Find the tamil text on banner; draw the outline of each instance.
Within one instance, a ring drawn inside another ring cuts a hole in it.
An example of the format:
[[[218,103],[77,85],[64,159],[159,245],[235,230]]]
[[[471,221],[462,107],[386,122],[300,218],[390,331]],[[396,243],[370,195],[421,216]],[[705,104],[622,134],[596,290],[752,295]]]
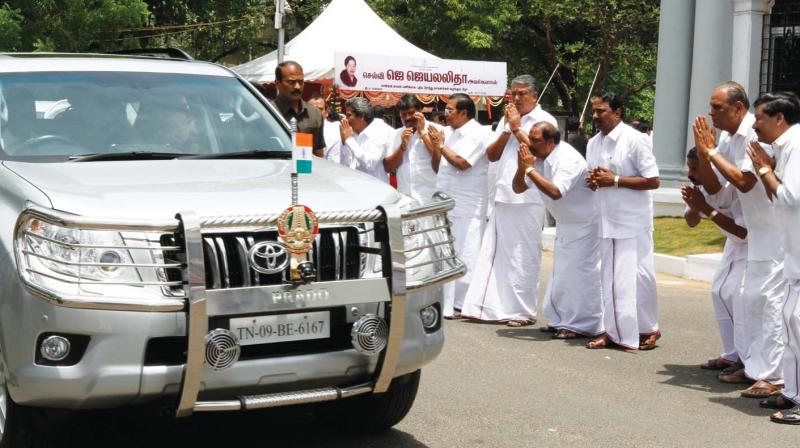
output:
[[[442,94],[465,93],[472,96],[503,96],[506,90],[507,75],[505,62],[495,62],[415,58],[406,58],[358,53],[345,53],[335,52],[335,84],[339,89],[380,92]]]
[[[297,133],[295,136],[295,144],[292,152],[293,168],[293,172],[308,174],[312,172],[313,136],[312,134],[302,133]]]

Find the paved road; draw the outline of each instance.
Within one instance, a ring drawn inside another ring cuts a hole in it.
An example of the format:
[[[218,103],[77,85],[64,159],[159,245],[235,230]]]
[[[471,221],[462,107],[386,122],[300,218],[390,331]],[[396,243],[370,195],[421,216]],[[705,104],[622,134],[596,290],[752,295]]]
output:
[[[504,326],[455,321],[446,321],[447,343],[442,356],[424,370],[421,388],[413,411],[396,429],[377,437],[354,437],[329,429],[320,429],[312,415],[297,410],[197,418],[159,427],[124,414],[83,416],[61,438],[62,446],[89,446],[79,440],[94,440],[90,446],[136,447],[171,442],[181,447],[191,442],[197,447],[246,446],[351,447],[572,447],[753,446],[795,446],[800,438],[800,428],[769,423],[767,411],[759,408],[756,401],[738,397],[737,386],[720,384],[711,373],[695,367],[698,363],[715,355],[719,345],[710,302],[708,285],[666,276],[659,277],[660,313],[664,336],[658,349],[636,354],[612,350],[590,351],[583,348],[583,341],[557,341],[533,328],[513,329]]]

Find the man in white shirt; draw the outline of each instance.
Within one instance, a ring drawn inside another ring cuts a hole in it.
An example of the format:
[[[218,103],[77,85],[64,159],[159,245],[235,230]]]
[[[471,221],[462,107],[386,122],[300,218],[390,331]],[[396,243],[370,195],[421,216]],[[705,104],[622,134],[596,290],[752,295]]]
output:
[[[339,163],[340,159],[339,153],[340,139],[340,125],[338,116],[332,116],[326,105],[324,98],[320,95],[316,95],[309,100],[308,104],[312,105],[321,111],[323,119],[323,132],[325,144],[323,155],[325,159]],[[333,113],[335,114],[335,108]]]
[[[388,150],[388,142],[383,128],[378,125],[376,120],[373,120],[372,109],[367,99],[362,97],[355,97],[346,101],[346,118],[341,121],[340,137],[343,144],[340,149],[341,155],[341,163],[371,175],[384,182],[389,183],[388,176],[383,167],[383,160]]]
[[[755,131],[761,142],[772,145],[775,160],[753,141],[748,148],[748,153],[759,176],[769,198],[775,206],[785,251],[784,274],[788,284],[784,296],[783,319],[786,344],[783,355],[782,364],[785,386],[781,393],[771,395],[760,403],[762,407],[782,409],[771,416],[771,420],[779,423],[800,424],[800,346],[800,235],[796,227],[800,221],[800,123],[800,101],[795,93],[786,92],[764,94],[755,101]]]
[[[719,356],[700,365],[701,369],[714,370],[723,370],[740,363],[739,353],[746,353],[749,339],[746,334],[745,312],[741,294],[747,260],[747,230],[744,226],[744,217],[735,188],[730,184],[713,195],[708,194],[701,185],[704,175],[714,175],[709,172],[704,173],[699,171],[699,162],[696,148],[691,148],[687,155],[688,177],[694,186],[682,186],[682,197],[687,206],[684,216],[688,226],[696,227],[704,216],[711,220],[726,237],[722,258],[712,280],[712,301],[724,351]]]
[[[654,268],[652,230],[653,222],[652,198],[649,191],[659,187],[659,172],[652,150],[652,142],[648,137],[622,122],[623,102],[616,93],[605,93],[592,98],[593,123],[600,132],[590,139],[587,146],[587,162],[591,170],[586,183],[594,190],[600,215],[601,260],[604,320],[605,333],[586,344],[589,349],[603,348],[616,344],[630,350],[646,350],[654,348],[660,335],[657,319],[657,295]]]
[[[438,126],[425,120],[422,110],[423,105],[416,95],[406,93],[398,102],[396,106],[405,127],[396,130],[389,149],[389,153],[383,160],[384,169],[387,173],[396,172],[398,191],[412,197],[421,203],[431,202],[432,197],[436,190],[436,173],[433,169],[432,162],[433,146],[428,132],[430,128],[440,129]]]
[[[529,145],[528,132],[535,122],[545,121],[557,126],[556,119],[537,104],[538,96],[533,76],[523,75],[512,80],[510,89],[513,104],[509,104],[486,151],[488,160],[497,165],[496,172],[497,180],[492,198],[493,208],[481,246],[480,255],[465,302],[464,316],[485,321],[506,321],[508,326],[517,327],[534,324],[537,314],[536,305],[541,257],[541,236],[545,213],[544,205],[538,191],[532,190],[517,195],[513,190],[512,184],[518,165],[517,161],[520,142]]]
[[[717,87],[710,98],[711,116],[715,127],[723,131],[717,146],[715,133],[703,117],[698,117],[693,125],[701,171],[717,174],[704,177],[703,189],[714,195],[729,183],[735,187],[743,210],[745,225],[748,231],[748,259],[745,274],[742,297],[746,311],[747,335],[750,339],[746,353],[739,353],[745,368],[734,371],[726,369],[719,376],[720,381],[732,383],[754,383],[740,395],[751,398],[764,398],[783,387],[783,376],[781,365],[784,344],[782,338],[782,311],[786,281],[783,274],[784,251],[777,217],[773,205],[769,200],[746,151],[748,143],[757,139],[753,126],[756,117],[748,112],[749,102],[743,86],[733,82],[727,82]]]
[[[460,259],[467,267],[467,274],[454,282],[447,283],[444,288],[444,316],[450,318],[459,316],[458,310],[462,310],[464,297],[471,282],[482,235],[484,231],[487,199],[487,190],[486,179],[488,164],[485,153],[485,131],[475,119],[476,111],[474,103],[468,95],[459,93],[450,96],[445,111],[449,126],[443,130],[430,128],[429,132],[433,146],[432,167],[438,174],[436,180],[436,190],[444,192],[455,200],[455,208],[447,214],[452,224],[451,229],[455,242],[455,249]]]
[[[572,339],[583,336],[594,336],[603,333],[602,311],[601,306],[600,249],[597,226],[597,211],[593,193],[585,184],[588,168],[586,161],[576,149],[562,140],[558,128],[547,122],[540,122],[533,125],[528,136],[531,146],[520,144],[517,168],[512,187],[520,195],[529,189],[539,190],[547,210],[554,216],[557,223],[552,273],[544,299],[544,314],[549,322],[545,330],[554,332],[554,337],[560,339]]]

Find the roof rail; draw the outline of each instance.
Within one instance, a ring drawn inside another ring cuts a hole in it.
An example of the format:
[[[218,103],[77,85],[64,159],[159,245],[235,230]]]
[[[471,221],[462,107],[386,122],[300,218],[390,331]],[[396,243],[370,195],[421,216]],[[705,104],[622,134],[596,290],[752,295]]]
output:
[[[146,57],[165,58],[185,60],[190,61],[194,60],[188,53],[183,50],[176,48],[169,47],[165,48],[152,48],[132,49],[109,51],[109,54],[142,56]]]

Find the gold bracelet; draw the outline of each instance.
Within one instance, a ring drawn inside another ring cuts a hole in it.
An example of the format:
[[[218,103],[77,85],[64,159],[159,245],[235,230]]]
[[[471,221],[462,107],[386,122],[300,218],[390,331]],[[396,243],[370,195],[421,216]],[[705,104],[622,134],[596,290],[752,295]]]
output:
[[[715,149],[710,150],[707,155],[707,160],[709,161],[713,160],[711,159],[720,152],[717,148],[713,148]]]
[[[535,170],[536,169],[532,166],[528,166],[525,170],[524,173],[526,176],[530,174],[531,172]]]

